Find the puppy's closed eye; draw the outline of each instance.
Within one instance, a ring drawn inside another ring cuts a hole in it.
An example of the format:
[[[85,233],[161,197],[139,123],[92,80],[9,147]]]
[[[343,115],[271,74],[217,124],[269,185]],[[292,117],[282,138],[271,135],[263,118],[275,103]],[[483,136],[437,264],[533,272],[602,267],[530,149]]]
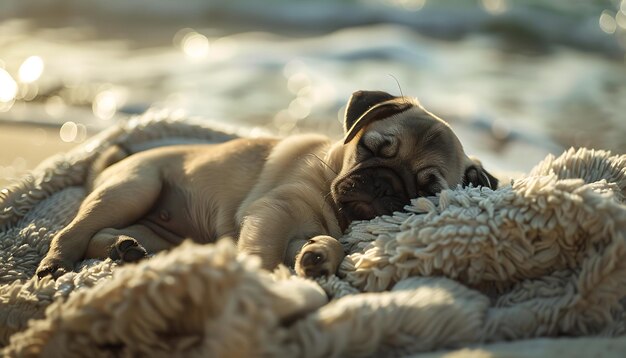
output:
[[[418,194],[421,196],[433,196],[437,193],[443,190],[449,188],[446,182],[437,168],[433,167],[428,167],[430,168],[422,169],[417,175],[417,182]]]

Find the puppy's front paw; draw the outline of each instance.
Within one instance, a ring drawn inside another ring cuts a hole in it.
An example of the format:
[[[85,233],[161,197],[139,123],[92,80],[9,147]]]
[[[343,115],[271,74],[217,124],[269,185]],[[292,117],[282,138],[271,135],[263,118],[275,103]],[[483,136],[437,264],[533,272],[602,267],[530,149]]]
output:
[[[299,276],[312,277],[329,276],[335,273],[344,255],[343,249],[337,240],[329,236],[317,236],[306,243],[299,254],[296,258],[295,267],[296,272]]]
[[[47,255],[41,262],[38,267],[36,271],[36,275],[40,278],[51,276],[56,279],[65,274],[73,270],[73,263],[62,260],[59,258],[52,255]]]

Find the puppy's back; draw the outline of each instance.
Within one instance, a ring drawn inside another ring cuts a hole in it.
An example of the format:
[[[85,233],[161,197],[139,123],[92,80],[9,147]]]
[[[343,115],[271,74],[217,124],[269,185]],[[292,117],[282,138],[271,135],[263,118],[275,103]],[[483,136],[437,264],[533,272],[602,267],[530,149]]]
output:
[[[97,156],[88,170],[85,182],[85,186],[88,192],[91,192],[93,188],[94,182],[98,175],[104,171],[108,167],[122,160],[132,154],[125,149],[119,145],[114,145],[107,148],[101,153]]]

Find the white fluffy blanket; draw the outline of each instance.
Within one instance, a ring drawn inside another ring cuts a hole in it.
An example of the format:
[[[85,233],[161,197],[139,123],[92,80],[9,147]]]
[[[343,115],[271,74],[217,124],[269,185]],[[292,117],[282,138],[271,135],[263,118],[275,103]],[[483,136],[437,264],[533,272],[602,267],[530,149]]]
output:
[[[0,340],[3,356],[152,356],[195,356],[212,357],[289,356],[312,357],[347,356],[400,356],[429,352],[427,356],[592,356],[623,356],[626,349],[626,156],[585,149],[567,151],[558,158],[549,156],[524,178],[495,191],[481,188],[446,190],[435,198],[418,198],[402,213],[354,224],[342,240],[348,254],[337,276],[317,282],[296,278],[285,267],[271,274],[260,270],[256,258],[238,255],[233,244],[226,241],[204,246],[187,243],[134,265],[119,266],[111,260],[84,262],[76,273],[69,273],[56,281],[31,277],[47,249],[51,236],[71,219],[85,193],[81,185],[87,167],[100,150],[116,142],[140,148],[180,141],[224,141],[234,136],[201,124],[151,114],[105,132],[71,152],[42,164],[30,177],[0,193]]]

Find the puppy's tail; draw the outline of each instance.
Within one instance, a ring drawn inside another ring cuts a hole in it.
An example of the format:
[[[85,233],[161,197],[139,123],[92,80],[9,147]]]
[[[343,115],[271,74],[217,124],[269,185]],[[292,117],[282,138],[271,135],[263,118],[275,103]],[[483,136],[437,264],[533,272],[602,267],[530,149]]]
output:
[[[131,155],[131,152],[126,149],[122,145],[116,144],[105,149],[96,157],[88,171],[85,183],[85,187],[87,188],[88,192],[92,191],[95,180],[98,176],[101,173],[108,167],[118,162]]]

